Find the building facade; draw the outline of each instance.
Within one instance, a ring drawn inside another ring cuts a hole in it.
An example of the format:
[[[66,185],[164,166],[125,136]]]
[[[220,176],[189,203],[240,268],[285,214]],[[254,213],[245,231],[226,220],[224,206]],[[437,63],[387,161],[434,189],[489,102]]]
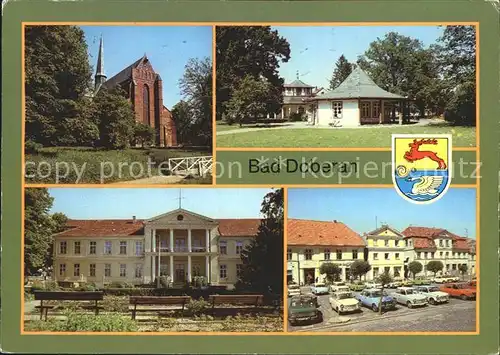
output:
[[[102,88],[112,89],[118,86],[124,90],[127,98],[131,103],[135,116],[136,122],[142,123],[153,128],[156,134],[155,141],[155,145],[163,147],[177,146],[177,137],[175,124],[171,113],[163,103],[163,84],[162,79],[159,74],[155,72],[151,63],[145,54],[139,59],[112,77],[107,79],[104,68],[104,57],[103,40],[101,37],[96,69],[94,95]]]
[[[209,284],[233,286],[237,281],[242,266],[241,251],[254,239],[260,224],[260,219],[213,219],[182,209],[178,209],[147,220],[139,220],[135,218],[127,220],[70,220],[66,230],[54,236],[54,269],[53,276],[56,281],[73,282],[93,282],[99,285],[115,282],[125,282],[135,284],[146,284],[154,281],[158,275],[169,276],[172,283],[179,284],[192,281],[195,276],[203,276]]]

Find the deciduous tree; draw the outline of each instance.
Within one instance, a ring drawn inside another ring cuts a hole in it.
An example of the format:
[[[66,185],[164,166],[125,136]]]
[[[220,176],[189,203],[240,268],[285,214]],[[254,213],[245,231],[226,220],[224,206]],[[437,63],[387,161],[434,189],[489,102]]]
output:
[[[351,275],[355,277],[356,278],[360,278],[371,270],[371,266],[367,261],[363,260],[356,260],[349,266]]]
[[[331,282],[339,280],[342,272],[341,268],[337,265],[333,263],[328,262],[326,263],[321,264],[319,270],[320,274],[325,274],[326,276],[327,281]]]
[[[417,261],[413,261],[408,265],[408,269],[412,274],[414,280],[416,276],[416,274],[420,273],[423,269],[423,265],[419,262]]]
[[[426,270],[430,271],[430,272],[434,273],[434,277],[435,277],[437,273],[443,270],[444,266],[442,262],[438,260],[433,260],[426,264]]]

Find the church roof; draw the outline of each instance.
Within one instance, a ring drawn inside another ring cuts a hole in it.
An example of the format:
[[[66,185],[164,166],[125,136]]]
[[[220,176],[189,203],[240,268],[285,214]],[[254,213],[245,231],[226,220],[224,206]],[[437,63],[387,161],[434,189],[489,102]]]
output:
[[[123,82],[132,78],[132,69],[136,68],[143,62],[148,59],[147,58],[145,54],[144,56],[139,59],[109,79],[103,83],[103,86],[109,89],[110,89]]]
[[[285,84],[284,83],[284,87],[288,87],[293,88],[291,87],[300,88],[313,88],[313,86],[311,86],[298,79],[297,79],[292,82],[293,83]]]
[[[392,99],[404,99],[404,97],[384,90],[377,85],[360,67],[355,67],[351,73],[338,87],[333,90],[317,96],[313,100],[334,99],[348,99],[369,98]]]

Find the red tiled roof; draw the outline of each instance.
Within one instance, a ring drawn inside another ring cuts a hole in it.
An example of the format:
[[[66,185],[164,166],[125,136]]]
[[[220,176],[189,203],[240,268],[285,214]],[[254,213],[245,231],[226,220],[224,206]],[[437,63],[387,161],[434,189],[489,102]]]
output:
[[[412,237],[413,245],[415,249],[436,249],[436,247],[432,238],[422,237],[423,238],[416,237]]]
[[[471,249],[471,248],[467,239],[465,238],[458,237],[453,240],[453,249],[456,250],[463,250],[470,251]]]
[[[452,238],[452,250],[464,250],[471,251],[471,239],[465,238],[450,232],[448,230],[440,228],[418,227],[408,227],[401,233],[407,238],[411,238],[414,242],[414,246],[417,250],[419,248],[426,249],[431,248],[435,248],[433,241],[433,239],[443,234],[446,234]]]
[[[231,237],[254,236],[257,234],[261,221],[261,219],[218,219],[219,224],[218,228],[220,236],[225,237]]]
[[[341,222],[335,221],[319,221],[307,220],[289,219],[287,235],[288,245],[325,246],[357,246],[362,247],[366,245],[360,235]]]
[[[442,232],[446,232],[446,230],[441,228],[418,227],[412,227],[414,226],[410,227],[408,227],[401,233],[405,236],[408,237],[433,237],[442,233]]]
[[[67,220],[67,230],[57,234],[58,236],[73,237],[102,237],[117,236],[144,235],[144,220],[135,219],[135,223],[132,219],[111,219],[109,220]],[[226,237],[233,236],[237,237],[246,236],[252,236],[256,235],[260,224],[261,219],[219,219],[219,232],[221,236]]]

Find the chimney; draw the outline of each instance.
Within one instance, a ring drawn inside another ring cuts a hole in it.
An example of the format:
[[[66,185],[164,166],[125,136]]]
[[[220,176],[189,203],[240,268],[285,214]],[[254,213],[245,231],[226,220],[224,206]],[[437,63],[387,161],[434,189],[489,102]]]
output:
[[[136,222],[136,218],[135,214],[132,218],[132,223],[135,223]]]

